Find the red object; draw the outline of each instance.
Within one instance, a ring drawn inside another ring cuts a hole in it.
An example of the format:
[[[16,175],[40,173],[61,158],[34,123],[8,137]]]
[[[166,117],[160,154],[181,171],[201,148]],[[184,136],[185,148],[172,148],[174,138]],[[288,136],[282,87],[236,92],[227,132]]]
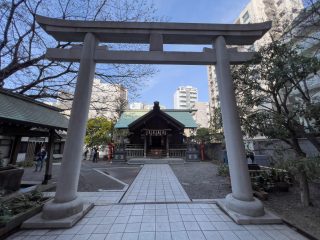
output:
[[[113,143],[109,143],[108,146],[108,159],[110,162],[113,156],[114,148],[114,144]]]
[[[203,143],[201,143],[200,147],[201,159],[203,162],[204,158],[204,149],[205,147]]]

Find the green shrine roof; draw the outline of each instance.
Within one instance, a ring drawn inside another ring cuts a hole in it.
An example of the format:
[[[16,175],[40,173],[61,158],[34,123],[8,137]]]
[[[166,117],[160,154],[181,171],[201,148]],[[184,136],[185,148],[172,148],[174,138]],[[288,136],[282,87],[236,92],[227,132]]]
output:
[[[165,110],[160,110],[162,111],[181,123],[186,127],[184,128],[197,128],[197,125],[193,118],[191,113],[195,110],[187,110],[189,109],[184,110],[168,109],[163,109]],[[129,125],[133,122],[146,114],[150,111],[153,111],[151,110],[126,110],[128,111],[124,111],[117,122],[115,126],[115,128],[119,129],[124,128],[128,128]]]
[[[65,116],[60,113],[61,109],[34,100],[25,96],[18,94],[12,93],[4,90],[0,90],[0,121],[13,122],[34,126],[38,126],[45,127],[49,128],[62,129],[66,130],[68,126],[68,120]]]

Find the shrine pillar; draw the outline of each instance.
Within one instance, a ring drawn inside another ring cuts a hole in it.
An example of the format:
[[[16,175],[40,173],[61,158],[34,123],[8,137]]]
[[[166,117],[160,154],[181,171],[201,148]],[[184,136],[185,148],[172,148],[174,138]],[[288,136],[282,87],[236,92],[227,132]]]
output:
[[[240,123],[240,120],[237,108],[235,94],[232,77],[231,76],[229,54],[227,50],[225,39],[222,35],[216,38],[214,45],[217,59],[216,68],[216,72],[221,108],[223,124],[228,160],[232,189],[232,193],[226,196],[226,207],[229,209],[241,214],[248,216],[256,217],[264,215],[264,208],[261,202],[257,199],[253,198],[253,194],[251,185],[243,140]]]
[[[145,133],[144,138],[144,158],[146,158],[147,154],[147,136]]]
[[[57,190],[54,199],[43,206],[43,212],[42,217],[45,219],[57,219],[66,218],[81,212],[84,205],[81,199],[77,195],[77,191],[82,157],[85,134],[92,89],[93,81],[95,70],[94,54],[98,42],[95,36],[91,33],[87,33],[85,37],[81,55],[79,70],[74,96],[68,128],[67,137],[62,160],[57,186]]]

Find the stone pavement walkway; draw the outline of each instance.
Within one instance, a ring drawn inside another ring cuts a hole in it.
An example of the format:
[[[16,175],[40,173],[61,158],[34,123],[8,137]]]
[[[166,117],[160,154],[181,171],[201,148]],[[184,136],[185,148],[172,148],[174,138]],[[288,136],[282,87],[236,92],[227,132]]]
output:
[[[169,165],[145,165],[123,199],[121,203],[96,206],[82,219],[73,227],[69,229],[61,229],[51,230],[47,229],[37,230],[22,230],[9,237],[10,240],[24,240],[28,239],[37,240],[66,240],[70,239],[79,240],[276,240],[280,239],[285,240],[303,240],[307,239],[296,232],[284,224],[272,225],[237,225],[223,212],[213,203],[199,203],[191,202],[173,173]],[[131,204],[123,202],[130,200],[134,202],[141,201],[146,201],[151,200],[167,202],[168,203],[137,203]],[[188,201],[184,203],[179,203],[182,201]],[[171,202],[176,200],[176,204]]]
[[[115,203],[119,203],[122,197],[125,192],[123,191],[102,191],[100,192],[78,192],[78,196],[86,203],[94,203],[95,206],[100,205],[106,205]],[[42,194],[46,197],[53,197],[55,196],[55,192],[45,192]]]
[[[159,202],[190,202],[189,198],[168,164],[146,164],[142,169],[132,184],[123,198],[121,203],[136,203]]]
[[[91,240],[263,240],[302,240],[306,239],[285,225],[237,225],[218,208],[215,204],[196,203],[180,204],[122,204],[103,206],[96,206],[81,220],[72,229],[46,230],[25,230],[17,233],[9,239],[19,240],[26,239],[41,239],[68,240],[66,239],[82,240],[86,239]]]

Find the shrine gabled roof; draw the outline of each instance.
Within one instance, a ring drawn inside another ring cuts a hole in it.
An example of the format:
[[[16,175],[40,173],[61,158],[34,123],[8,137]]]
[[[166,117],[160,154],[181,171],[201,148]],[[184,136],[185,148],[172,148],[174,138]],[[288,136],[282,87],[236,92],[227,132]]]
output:
[[[37,127],[41,127],[57,129],[66,130],[68,127],[68,120],[65,116],[60,113],[61,109],[39,102],[27,97],[22,95],[9,92],[4,90],[0,90],[0,122],[7,122],[20,124]]]
[[[185,126],[185,128],[197,128],[197,124],[196,123],[192,117],[192,114],[191,114],[193,110],[185,109],[187,110],[166,109],[162,110],[160,111],[162,111],[170,116]],[[128,111],[124,111],[117,122],[115,126],[115,128],[119,129],[123,129],[128,128],[129,125],[152,110],[126,110]]]

